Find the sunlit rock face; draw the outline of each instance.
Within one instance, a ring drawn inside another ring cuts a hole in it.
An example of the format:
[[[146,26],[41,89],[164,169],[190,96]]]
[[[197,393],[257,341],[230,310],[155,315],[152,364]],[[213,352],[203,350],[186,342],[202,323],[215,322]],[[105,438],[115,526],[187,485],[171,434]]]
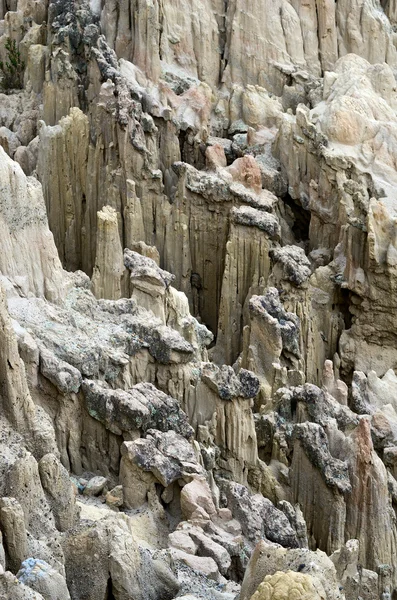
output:
[[[327,600],[388,600],[397,595],[397,400],[397,236],[397,169],[396,2],[381,0],[228,0],[0,0],[0,432],[0,598],[16,600],[273,600],[284,598]]]

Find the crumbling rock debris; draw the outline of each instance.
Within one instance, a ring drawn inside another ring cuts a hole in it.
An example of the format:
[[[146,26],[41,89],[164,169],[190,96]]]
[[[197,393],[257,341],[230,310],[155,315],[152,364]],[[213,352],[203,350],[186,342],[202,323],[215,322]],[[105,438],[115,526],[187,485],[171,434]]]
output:
[[[117,435],[121,435],[123,431],[128,432],[140,431],[144,434],[150,429],[155,429],[166,432],[171,429],[189,439],[193,434],[193,428],[189,425],[187,417],[176,400],[168,396],[149,383],[139,383],[129,390],[113,390],[100,381],[85,380],[83,384],[83,390],[88,411],[91,416],[103,423],[105,427]]]

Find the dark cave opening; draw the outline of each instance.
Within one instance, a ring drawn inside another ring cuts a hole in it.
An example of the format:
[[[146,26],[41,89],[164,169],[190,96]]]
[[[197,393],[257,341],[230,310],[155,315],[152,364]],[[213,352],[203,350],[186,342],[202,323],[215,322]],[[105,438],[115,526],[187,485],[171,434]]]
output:
[[[340,288],[339,294],[340,298],[338,305],[338,307],[343,317],[346,330],[351,329],[353,316],[350,310],[351,302],[351,295],[352,295],[351,291],[345,288]]]
[[[193,130],[189,128],[179,131],[179,142],[181,157],[181,161],[191,165],[200,171],[205,168],[206,162],[205,156],[206,146],[204,143],[198,143],[196,139]]]
[[[116,600],[116,599],[113,593],[113,589],[112,578],[111,579],[110,575],[107,583],[107,587],[105,595],[104,600]]]
[[[299,200],[294,199],[287,193],[282,199],[286,205],[291,211],[293,216],[294,222],[292,226],[292,230],[296,238],[297,242],[305,242],[309,240],[309,232],[311,216],[311,212],[303,207]]]

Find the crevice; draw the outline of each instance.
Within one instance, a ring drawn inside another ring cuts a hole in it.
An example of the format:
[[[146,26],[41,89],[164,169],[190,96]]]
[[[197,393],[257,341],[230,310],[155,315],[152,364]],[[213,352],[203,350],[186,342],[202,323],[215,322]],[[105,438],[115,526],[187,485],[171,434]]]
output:
[[[224,0],[224,11],[219,28],[221,45],[220,50],[220,72],[219,77],[220,81],[220,85],[222,84],[224,71],[228,65],[229,59],[228,59],[232,33],[231,26],[229,29],[229,24],[233,24],[236,8],[236,0]]]
[[[228,64],[228,60],[226,55],[227,37],[227,32],[226,25],[228,5],[228,0],[224,0],[223,14],[219,16],[218,24],[219,38],[220,61],[219,78],[219,85],[222,85],[223,74]]]
[[[163,4],[162,0],[160,0],[159,5],[159,58],[161,62],[163,60],[162,51],[162,41],[164,29],[164,15]]]
[[[309,232],[311,217],[311,212],[303,207],[300,201],[292,198],[288,193],[283,198],[284,203],[288,206],[292,213],[294,221],[293,225],[291,227],[297,241],[298,242],[307,242],[309,239]]]
[[[352,292],[349,290],[344,288],[340,288],[338,302],[337,307],[343,318],[345,327],[345,330],[349,330],[352,325],[353,316],[350,310]]]
[[[240,583],[243,581],[245,573],[245,568],[242,563],[240,556],[231,556],[231,566],[228,575],[229,579],[238,583]]]
[[[204,170],[206,163],[205,153],[206,151],[206,145],[202,143],[197,143],[194,132],[190,127],[188,129],[179,131],[179,141],[181,160],[182,161],[194,167],[198,170]]]
[[[105,594],[104,600],[116,600],[116,599],[113,593],[113,590],[112,579],[110,575],[107,584],[107,586]]]
[[[321,77],[324,77],[324,72],[322,66],[321,45],[320,37],[319,32],[319,17],[317,4],[317,0],[314,3],[316,13],[317,31],[318,51],[318,57],[321,75]]]

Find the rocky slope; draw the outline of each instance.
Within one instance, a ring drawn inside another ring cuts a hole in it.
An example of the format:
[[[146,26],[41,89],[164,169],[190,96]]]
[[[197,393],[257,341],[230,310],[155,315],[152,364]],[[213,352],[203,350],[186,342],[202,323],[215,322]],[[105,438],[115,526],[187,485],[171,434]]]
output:
[[[391,0],[73,0],[0,0],[0,59],[7,60],[6,40],[15,40],[23,62],[23,89],[0,93],[0,600],[281,600],[391,600],[397,596],[397,297],[397,50],[397,4]]]

